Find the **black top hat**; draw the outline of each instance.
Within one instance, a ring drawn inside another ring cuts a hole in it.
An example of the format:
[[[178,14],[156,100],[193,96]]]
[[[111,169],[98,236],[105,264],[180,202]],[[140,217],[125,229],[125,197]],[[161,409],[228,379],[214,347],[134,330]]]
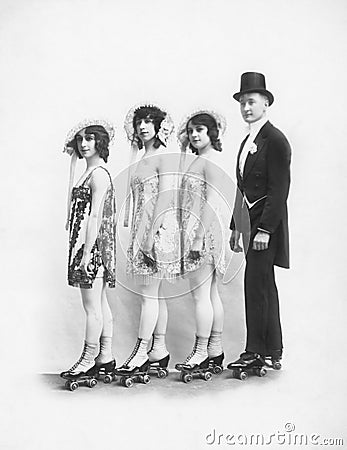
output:
[[[271,92],[266,89],[265,78],[263,74],[255,72],[247,72],[242,74],[241,79],[241,83],[240,92],[234,94],[233,97],[235,100],[239,101],[241,96],[246,93],[252,93],[254,92],[263,94],[267,96],[269,100],[269,105],[273,104],[274,98]]]

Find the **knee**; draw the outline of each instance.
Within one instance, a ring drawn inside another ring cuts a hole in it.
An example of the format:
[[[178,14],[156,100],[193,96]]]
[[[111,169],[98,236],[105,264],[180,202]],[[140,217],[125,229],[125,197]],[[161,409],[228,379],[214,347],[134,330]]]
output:
[[[191,291],[192,296],[194,301],[196,304],[200,304],[211,303],[211,298],[208,291],[206,290],[202,290],[198,289],[200,290],[195,290]]]
[[[93,316],[96,318],[100,318],[102,317],[102,313],[101,308],[96,306],[97,305],[90,303],[92,304],[85,304],[84,307],[85,311],[88,316]]]

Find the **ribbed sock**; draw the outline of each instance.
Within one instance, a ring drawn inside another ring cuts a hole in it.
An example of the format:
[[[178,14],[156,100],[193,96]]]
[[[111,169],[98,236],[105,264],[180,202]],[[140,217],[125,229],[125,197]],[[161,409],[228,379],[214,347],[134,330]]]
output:
[[[110,362],[114,359],[112,352],[112,337],[106,336],[101,336],[100,339],[100,344],[99,353],[95,359],[95,363],[99,365]]]
[[[153,334],[152,346],[150,351],[148,354],[149,359],[151,362],[155,362],[160,360],[166,357],[169,353],[166,347],[165,336],[165,334],[155,334],[157,333]]]
[[[220,355],[223,353],[222,340],[222,332],[212,330],[211,333],[209,340],[207,349],[209,358],[215,357]]]
[[[195,344],[193,350],[186,360],[185,363],[192,365],[199,364],[205,360],[208,356],[207,347],[209,338],[206,337],[196,336]]]
[[[149,340],[147,339],[138,338],[134,348],[132,352],[128,358],[123,365],[123,366],[136,367],[140,367],[148,360],[148,356],[147,353]]]

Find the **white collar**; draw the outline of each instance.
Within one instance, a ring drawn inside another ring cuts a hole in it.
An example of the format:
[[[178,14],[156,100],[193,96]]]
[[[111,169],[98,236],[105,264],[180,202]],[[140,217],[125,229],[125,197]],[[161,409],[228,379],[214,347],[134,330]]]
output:
[[[249,132],[252,137],[256,137],[260,130],[265,124],[268,120],[268,119],[265,115],[264,117],[255,122],[249,124]]]

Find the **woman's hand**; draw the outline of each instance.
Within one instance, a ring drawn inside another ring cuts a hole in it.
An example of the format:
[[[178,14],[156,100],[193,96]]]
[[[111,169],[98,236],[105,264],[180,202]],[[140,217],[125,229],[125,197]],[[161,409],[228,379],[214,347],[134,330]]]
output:
[[[194,261],[198,260],[201,256],[201,254],[203,249],[204,241],[203,243],[203,238],[199,237],[195,237],[188,255],[189,259],[193,260]]]
[[[90,255],[83,255],[80,264],[79,269],[83,272],[89,277],[91,277],[93,274],[93,266],[90,260]]]
[[[150,256],[150,257],[154,257],[154,241],[151,235],[149,234],[146,241],[143,245],[141,249],[144,254]]]
[[[196,236],[194,240],[193,241],[190,251],[193,252],[201,252],[203,249],[204,242],[202,237]]]

